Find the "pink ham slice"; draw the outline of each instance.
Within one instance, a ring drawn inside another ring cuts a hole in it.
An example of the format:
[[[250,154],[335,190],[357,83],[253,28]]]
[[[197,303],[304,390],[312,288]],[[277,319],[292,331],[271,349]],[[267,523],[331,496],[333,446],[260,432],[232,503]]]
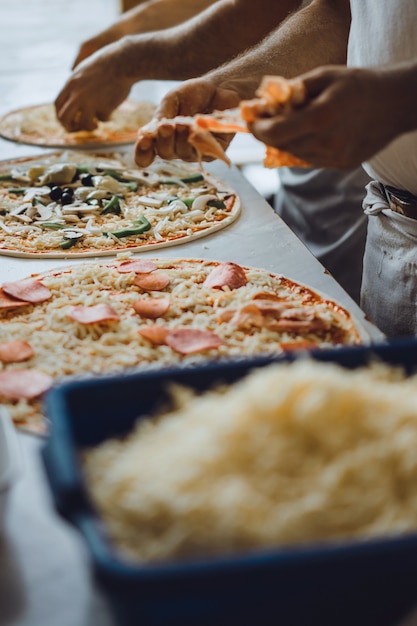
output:
[[[52,294],[50,290],[37,279],[27,279],[19,281],[4,283],[2,286],[3,291],[9,296],[11,296],[25,302],[33,303],[33,304],[45,301],[51,298]]]
[[[232,262],[226,262],[220,264],[209,273],[204,282],[204,287],[215,288],[221,288],[225,286],[232,290],[243,286],[248,283],[245,272],[243,268],[237,264]]]
[[[166,312],[170,306],[170,302],[169,298],[150,298],[146,299],[139,299],[133,303],[133,308],[140,316],[144,318],[155,319],[163,316]]]
[[[145,274],[153,272],[157,269],[157,265],[153,262],[149,260],[141,259],[135,259],[133,260],[124,261],[117,265],[117,271],[120,273],[128,273],[133,272],[139,274]]]
[[[268,299],[262,300],[263,299],[258,299],[254,301],[254,305],[258,308],[262,315],[267,316],[273,317],[277,319],[281,318],[290,307],[292,306],[290,302],[280,301],[276,301]]]
[[[86,325],[98,323],[106,321],[119,321],[119,316],[113,308],[106,304],[100,304],[86,307],[81,305],[73,306],[68,314],[73,320],[82,324]]]
[[[149,291],[160,291],[166,288],[170,284],[170,279],[168,275],[160,273],[150,273],[146,274],[137,274],[133,282],[137,286],[144,290]]]
[[[0,309],[12,309],[26,306],[30,303],[18,300],[9,296],[0,288]]]
[[[0,396],[13,400],[28,399],[33,399],[40,396],[50,389],[53,383],[53,379],[48,375],[42,372],[32,369],[10,369],[0,373]]]
[[[222,339],[213,332],[190,328],[178,328],[167,333],[166,340],[167,345],[180,354],[189,354],[217,348],[223,343]]]
[[[228,322],[240,328],[254,326],[260,328],[264,326],[264,321],[262,313],[258,307],[254,304],[250,303],[236,310],[230,309],[223,310],[218,317],[220,322]]]
[[[12,340],[10,341],[0,343],[0,361],[4,363],[13,363],[22,362],[28,360],[35,354],[31,346],[28,342],[21,340]]]
[[[158,345],[162,345],[166,344],[166,339],[168,331],[169,330],[164,327],[156,324],[151,326],[147,326],[138,330],[138,333],[153,344]]]

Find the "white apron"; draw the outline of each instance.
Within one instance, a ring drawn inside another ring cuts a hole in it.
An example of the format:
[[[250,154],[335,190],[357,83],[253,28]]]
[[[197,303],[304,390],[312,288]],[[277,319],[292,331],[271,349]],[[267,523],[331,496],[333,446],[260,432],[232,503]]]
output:
[[[365,212],[369,215],[368,230],[365,252],[361,299],[362,308],[381,330],[391,337],[417,334],[417,221],[390,211],[376,184],[367,186],[367,195],[364,205]],[[351,0],[352,20],[348,53],[348,66],[371,67],[413,59],[417,60],[417,34],[416,30],[417,10],[417,0]],[[365,169],[374,180],[417,195],[417,132],[403,134],[363,165]]]

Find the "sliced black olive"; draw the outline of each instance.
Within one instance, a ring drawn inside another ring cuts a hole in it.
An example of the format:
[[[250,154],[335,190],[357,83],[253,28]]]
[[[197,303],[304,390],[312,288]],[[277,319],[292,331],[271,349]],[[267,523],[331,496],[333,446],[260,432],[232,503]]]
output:
[[[73,200],[73,194],[70,194],[65,192],[65,193],[62,194],[61,199],[61,203],[64,205],[71,204]]]
[[[83,186],[94,186],[93,182],[93,178],[91,174],[89,173],[80,176],[80,182],[81,182]]]
[[[51,189],[50,194],[49,194],[51,199],[54,201],[59,201],[61,198],[63,194],[63,191],[61,187],[57,186],[53,186]]]
[[[74,194],[74,190],[72,188],[68,187],[64,187],[63,189],[63,193],[66,194],[73,196]]]

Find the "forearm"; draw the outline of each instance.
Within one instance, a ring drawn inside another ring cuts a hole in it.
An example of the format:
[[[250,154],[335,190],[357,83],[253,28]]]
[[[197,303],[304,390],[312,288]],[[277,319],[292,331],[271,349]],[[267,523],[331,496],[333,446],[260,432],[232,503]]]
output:
[[[287,17],[289,13],[301,4],[300,0],[220,0],[189,20],[175,27],[148,34],[138,38],[134,36],[126,38],[124,43],[130,50],[131,57],[135,58],[135,45],[143,51],[145,36],[148,53],[146,72],[149,78],[182,80],[200,75],[229,60],[247,48],[261,41],[269,31]],[[133,78],[137,80],[144,78],[142,67],[132,68]]]
[[[218,0],[148,0],[126,12],[109,30],[116,30],[121,36],[164,29],[181,23],[186,21],[216,2]]]
[[[261,44],[247,51],[229,63],[208,73],[206,77],[220,86],[235,89],[242,98],[252,98],[259,84],[261,77],[268,74],[279,75],[289,78],[299,75],[316,67],[331,64],[345,64],[350,23],[349,1],[341,0],[334,1],[316,0],[305,7],[289,16],[287,20],[264,39]]]

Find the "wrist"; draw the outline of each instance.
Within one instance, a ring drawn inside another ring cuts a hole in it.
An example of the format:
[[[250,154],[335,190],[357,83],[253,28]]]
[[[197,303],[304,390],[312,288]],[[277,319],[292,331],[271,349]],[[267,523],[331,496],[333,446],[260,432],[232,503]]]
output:
[[[133,83],[142,80],[158,79],[161,78],[158,71],[160,62],[158,53],[155,49],[155,42],[153,38],[147,35],[127,35],[119,42],[114,45],[119,47],[115,51],[117,60],[117,64],[122,74]]]
[[[123,38],[120,51],[119,62],[126,76],[134,82],[141,80],[183,80],[191,77],[194,74],[188,74],[183,68],[182,58],[171,38],[162,31],[146,33],[138,35],[129,35]]]
[[[215,71],[206,75],[207,80],[211,81],[218,88],[235,92],[240,100],[244,100],[254,98],[260,81],[259,76],[249,76],[242,78],[227,75],[227,72]]]

